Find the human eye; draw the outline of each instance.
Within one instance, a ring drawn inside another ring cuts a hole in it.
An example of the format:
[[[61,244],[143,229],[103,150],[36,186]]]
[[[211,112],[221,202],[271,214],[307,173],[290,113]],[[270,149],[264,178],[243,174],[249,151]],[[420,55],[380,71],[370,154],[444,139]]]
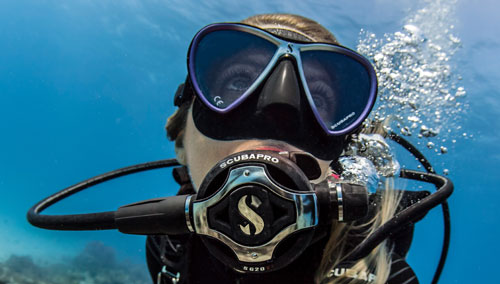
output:
[[[221,90],[243,92],[247,90],[258,77],[260,75],[271,59],[272,53],[253,46],[249,46],[236,54],[232,58],[228,58],[225,63],[221,65],[223,70],[219,75],[217,79],[217,87]]]
[[[309,86],[309,90],[314,103],[318,111],[325,112],[325,114],[334,109],[336,103],[336,99],[335,92],[330,85],[323,81],[318,80],[310,83]]]
[[[221,87],[228,91],[235,92],[243,92],[247,90],[253,82],[256,76],[248,66],[244,66],[238,65],[239,66],[234,66],[230,68],[224,73],[221,79],[222,81],[222,85]]]
[[[246,64],[242,63],[229,66],[223,72],[218,75],[216,79],[213,83],[213,90],[215,94],[221,97],[224,101],[226,105],[231,103],[236,100],[250,88],[253,83],[257,78],[259,74],[251,64]]]

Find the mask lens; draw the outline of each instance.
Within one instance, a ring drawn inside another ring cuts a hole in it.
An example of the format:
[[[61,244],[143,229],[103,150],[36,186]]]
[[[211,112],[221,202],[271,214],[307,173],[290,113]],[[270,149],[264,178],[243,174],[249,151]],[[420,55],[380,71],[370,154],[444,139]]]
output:
[[[218,109],[223,110],[228,108],[245,97],[249,91],[271,60],[277,49],[275,44],[265,39],[250,33],[236,30],[217,30],[206,34],[198,43],[193,58],[195,77],[194,79],[197,83],[202,96],[206,103]]]
[[[371,95],[371,78],[366,67],[355,59],[342,53],[325,50],[308,50],[301,53],[302,66],[307,85],[314,105],[315,110],[330,133],[337,132],[347,129],[363,115],[366,109],[370,104]]]

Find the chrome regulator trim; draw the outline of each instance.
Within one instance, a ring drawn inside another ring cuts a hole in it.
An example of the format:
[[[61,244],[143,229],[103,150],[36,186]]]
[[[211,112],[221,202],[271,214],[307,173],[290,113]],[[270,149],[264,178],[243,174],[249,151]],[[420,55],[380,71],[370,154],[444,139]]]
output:
[[[197,233],[213,237],[218,239],[231,248],[236,255],[239,261],[252,263],[266,261],[271,259],[275,249],[280,242],[289,235],[299,230],[316,226],[318,222],[317,201],[316,195],[312,192],[308,193],[293,193],[278,185],[271,180],[262,166],[247,166],[231,170],[228,178],[222,189],[209,199],[193,203],[193,212],[194,226]],[[263,245],[255,246],[248,246],[237,243],[229,237],[222,233],[209,227],[208,218],[208,208],[214,205],[224,198],[231,190],[245,183],[253,183],[264,187],[279,196],[283,198],[294,202],[296,211],[296,222],[290,225],[281,231],[272,239]]]
[[[185,213],[186,223],[189,231],[193,233],[195,232],[192,225],[190,216],[190,212],[189,207],[191,202],[192,196],[193,195],[189,195],[186,199],[185,204]]]
[[[342,193],[342,188],[341,183],[337,183],[336,186],[337,199],[338,207],[338,221],[341,222],[344,220],[343,200]]]

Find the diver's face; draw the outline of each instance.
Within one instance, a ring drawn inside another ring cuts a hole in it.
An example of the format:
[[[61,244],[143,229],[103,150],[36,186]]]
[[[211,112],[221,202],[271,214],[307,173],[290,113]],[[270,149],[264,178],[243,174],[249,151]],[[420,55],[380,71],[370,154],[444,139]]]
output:
[[[195,61],[202,66],[204,87],[203,100],[199,98],[194,99],[189,110],[184,137],[184,160],[189,169],[193,184],[197,190],[209,170],[217,163],[226,157],[235,153],[248,150],[299,151],[308,153],[315,157],[322,171],[322,176],[311,182],[321,182],[329,173],[329,164],[340,155],[345,138],[330,136],[321,127],[305,94],[303,83],[299,76],[297,62],[291,57],[283,56],[276,62],[271,71],[257,89],[233,110],[221,114],[209,108],[207,104],[223,107],[237,100],[256,80],[274,55],[267,50],[268,46],[260,41],[251,42],[239,47],[236,53],[221,52],[221,58],[217,57],[210,60]],[[324,69],[323,65],[310,60],[306,67],[309,90],[316,105],[320,107],[319,115],[327,117],[320,110],[332,110],[338,102],[334,100],[336,91],[329,86],[335,86],[330,75],[335,73]],[[205,46],[213,46],[205,42]],[[216,52],[212,56],[218,56]]]
[[[189,169],[193,184],[196,190],[198,189],[205,176],[216,163],[228,156],[235,153],[247,150],[260,150],[283,151],[304,151],[283,141],[270,139],[243,139],[227,141],[216,140],[203,135],[197,128],[193,120],[192,113],[193,109],[191,105],[187,118],[184,139],[185,162]],[[331,161],[317,159],[322,171],[321,177],[311,182],[316,183],[324,180],[329,173],[329,165]],[[213,127],[220,127],[216,121],[212,121]]]

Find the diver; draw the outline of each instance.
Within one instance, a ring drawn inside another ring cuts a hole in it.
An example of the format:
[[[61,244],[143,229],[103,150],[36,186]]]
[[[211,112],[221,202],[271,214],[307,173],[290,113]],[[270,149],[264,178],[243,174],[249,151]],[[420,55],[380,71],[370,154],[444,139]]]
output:
[[[195,35],[188,50],[188,77],[175,94],[174,103],[178,108],[168,120],[166,127],[168,138],[175,141],[176,159],[151,162],[120,169],[94,177],[67,188],[37,203],[28,211],[28,221],[41,228],[60,230],[92,230],[117,229],[124,233],[147,235],[146,252],[148,267],[154,283],[368,283],[411,284],[420,283],[405,259],[412,241],[414,224],[424,217],[428,210],[442,203],[445,220],[445,244],[433,283],[437,283],[446,258],[448,235],[446,198],[450,196],[453,186],[447,178],[435,175],[432,168],[418,150],[402,138],[385,130],[380,124],[366,121],[375,102],[377,91],[376,73],[370,62],[361,55],[339,44],[334,36],[317,22],[297,15],[283,14],[263,14],[248,18],[238,23],[219,23],[206,26]],[[380,134],[401,144],[423,163],[428,173],[401,169],[400,177],[433,183],[438,192],[396,190],[388,177],[382,187],[371,193],[365,185],[343,180],[341,174],[346,171],[340,159],[351,144],[368,134]],[[69,215],[40,215],[43,210],[74,193],[108,180],[141,171],[174,166],[173,175],[181,187],[176,196],[147,200],[123,206],[116,211]]]
[[[189,78],[178,90],[175,103],[179,108],[169,119],[166,127],[169,138],[174,141],[178,161],[187,167],[189,177],[184,173],[182,194],[195,193],[212,166],[229,155],[247,150],[266,150],[280,152],[306,152],[320,165],[320,173],[313,183],[319,183],[335,173],[329,166],[337,160],[353,133],[360,129],[373,104],[376,81],[373,69],[362,56],[340,46],[335,37],[320,24],[300,16],[284,14],[255,15],[236,24],[209,26],[198,33],[191,44],[189,56]],[[383,202],[370,218],[353,224],[337,222],[319,232],[304,253],[287,267],[273,273],[244,277],[225,267],[209,254],[196,236],[168,237],[149,237],[147,243],[148,262],[154,281],[164,265],[168,271],[179,273],[187,283],[345,283],[346,279],[354,283],[391,283],[417,283],[414,273],[404,262],[405,250],[394,250],[394,241],[386,240],[368,255],[353,263],[344,263],[343,259],[354,244],[393,216],[399,204],[398,192],[387,188],[381,197]],[[300,59],[290,55],[300,49]]]

